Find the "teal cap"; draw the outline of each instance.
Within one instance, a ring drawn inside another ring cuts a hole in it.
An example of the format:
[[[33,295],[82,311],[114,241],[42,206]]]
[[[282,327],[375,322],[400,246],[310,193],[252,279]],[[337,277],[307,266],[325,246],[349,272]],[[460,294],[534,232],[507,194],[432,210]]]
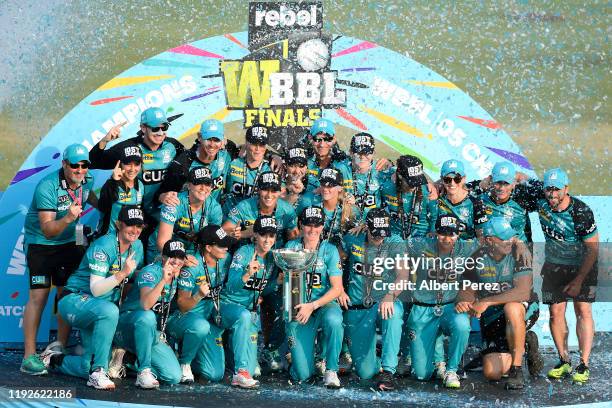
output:
[[[453,159],[444,162],[441,169],[441,177],[445,177],[449,174],[454,173],[459,175],[463,177],[466,175],[463,163],[460,161]]]
[[[333,136],[335,135],[334,123],[327,119],[320,118],[315,121],[311,127],[310,132],[310,136],[314,136],[322,132]]]
[[[65,160],[72,164],[75,164],[81,161],[89,161],[89,152],[87,148],[81,144],[71,144],[64,150],[63,155],[63,160]]]
[[[555,168],[549,170],[545,172],[544,177],[544,188],[553,187],[560,189],[562,189],[569,185],[569,178],[567,174],[563,169],[559,168]]]
[[[208,119],[201,124],[200,131],[200,135],[203,140],[206,140],[212,138],[216,138],[222,140],[224,139],[224,127],[223,123],[217,120],[213,119]]]
[[[511,226],[508,220],[503,217],[492,217],[485,225],[483,231],[483,236],[491,236],[496,237],[504,241],[508,240],[517,235],[513,228]]]
[[[166,116],[165,112],[160,108],[156,107],[151,107],[153,108],[149,108],[142,112],[141,116],[140,123],[149,127],[159,127],[165,123],[169,123]]]
[[[505,182],[510,184],[515,181],[516,172],[515,168],[513,164],[509,162],[497,162],[493,168],[492,173],[492,179],[493,183],[501,182]]]

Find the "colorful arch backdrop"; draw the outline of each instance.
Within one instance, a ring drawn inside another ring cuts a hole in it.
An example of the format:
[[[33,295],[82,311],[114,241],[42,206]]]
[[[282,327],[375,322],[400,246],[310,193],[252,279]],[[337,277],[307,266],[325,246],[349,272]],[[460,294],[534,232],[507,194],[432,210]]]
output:
[[[200,123],[207,118],[215,118],[225,122],[243,121],[242,111],[227,110],[223,79],[219,75],[219,62],[224,59],[236,60],[248,56],[247,31],[204,39],[170,49],[144,61],[105,83],[83,100],[58,123],[51,130],[33,150],[0,199],[0,233],[4,243],[0,249],[0,269],[3,273],[0,294],[0,316],[3,329],[0,333],[0,342],[22,342],[21,317],[28,295],[28,283],[23,241],[23,223],[36,183],[45,175],[59,168],[63,149],[69,144],[78,142],[90,147],[99,141],[113,125],[124,120],[128,121],[122,132],[123,138],[133,137],[138,129],[140,113],[149,106],[160,106],[168,111],[168,115],[184,114],[173,122],[169,135],[181,140],[196,133]],[[338,37],[333,41],[331,67],[348,86],[336,85],[347,90],[346,107],[324,110],[323,116],[341,125],[360,131],[366,131],[401,154],[416,154],[422,158],[427,172],[437,179],[442,162],[451,158],[461,159],[467,164],[468,179],[487,176],[496,161],[509,160],[525,173],[533,175],[532,167],[517,145],[491,116],[463,91],[435,72],[408,57],[370,42],[348,37]],[[46,341],[50,319],[43,319],[38,340]],[[95,171],[96,188],[100,188],[110,173]],[[95,212],[90,207],[85,221],[94,222]]]

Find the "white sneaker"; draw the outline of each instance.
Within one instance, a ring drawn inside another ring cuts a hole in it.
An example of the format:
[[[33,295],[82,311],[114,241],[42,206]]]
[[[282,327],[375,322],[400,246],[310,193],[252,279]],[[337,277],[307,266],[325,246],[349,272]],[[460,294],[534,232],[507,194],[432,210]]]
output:
[[[232,380],[232,386],[236,386],[249,389],[259,387],[259,381],[253,379],[250,374],[246,370],[240,369],[237,373],[233,375]]]
[[[444,362],[437,362],[436,364],[435,362],[435,366],[437,374],[436,374],[438,379],[443,380],[445,379],[446,369],[446,363]]]
[[[135,385],[144,389],[151,389],[159,387],[159,383],[155,376],[152,372],[150,368],[146,368],[138,373]]]
[[[326,372],[326,361],[324,360],[320,360],[316,362],[315,366],[316,372],[317,372],[319,376],[324,376]]]
[[[182,375],[181,378],[180,383],[185,384],[195,383],[194,382],[194,377],[191,368],[190,364],[181,364]]]
[[[351,371],[353,362],[351,354],[347,352],[341,354],[339,358],[339,369],[340,373],[347,373]]]
[[[120,348],[113,348],[111,360],[109,364],[108,375],[112,379],[117,379],[126,377],[126,369],[123,363],[123,358],[127,350]]]
[[[340,388],[340,382],[337,374],[335,371],[327,370],[324,375],[324,385],[329,388]]]
[[[445,376],[444,379],[444,383],[445,387],[449,388],[456,389],[460,388],[460,381],[458,376],[455,372],[451,371],[447,371]]]
[[[90,374],[87,382],[87,386],[93,387],[97,389],[106,390],[115,390],[115,385],[113,381],[112,382],[103,368],[99,368]]]
[[[411,374],[411,357],[409,356],[402,356],[399,360],[396,372],[399,376],[407,376]]]

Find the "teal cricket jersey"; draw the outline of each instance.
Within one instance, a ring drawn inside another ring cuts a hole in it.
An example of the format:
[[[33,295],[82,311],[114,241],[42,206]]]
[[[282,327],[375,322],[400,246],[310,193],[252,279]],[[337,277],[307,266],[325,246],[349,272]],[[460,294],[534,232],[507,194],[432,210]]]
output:
[[[139,310],[143,310],[140,303],[140,292],[142,288],[153,288],[163,279],[163,270],[161,260],[143,267],[137,274],[135,285],[133,284],[124,302],[121,307],[121,312]],[[164,284],[164,288],[161,295],[151,309],[156,315],[157,319],[168,307],[169,309],[175,296],[177,289],[177,280],[173,279],[172,285]],[[163,310],[162,311],[162,304],[163,302]]]
[[[368,265],[372,267],[375,258],[381,258],[392,257],[401,250],[400,248],[404,242],[398,235],[392,235],[387,237],[379,247],[368,245],[366,241],[367,237],[366,232],[358,235],[345,234],[343,242],[343,249],[347,256],[348,269],[348,288],[346,291],[351,301],[351,305],[362,305],[366,292],[366,288],[367,280],[364,274],[364,265]],[[381,274],[375,274],[369,284],[372,285],[370,295],[378,299],[381,293],[377,293],[374,287],[374,278],[383,282],[394,282],[393,271],[386,271]]]
[[[260,214],[259,209],[259,195],[242,200],[233,208],[229,212],[224,222],[228,220],[236,225],[240,225],[244,227],[248,227],[253,225]],[[275,248],[282,247],[285,241],[285,232],[297,228],[297,217],[293,206],[279,197],[274,214],[278,228]]]
[[[153,217],[157,220],[159,215],[159,209],[158,205],[154,200],[154,196],[161,184],[165,176],[168,167],[176,155],[176,148],[174,144],[168,140],[164,140],[162,144],[157,150],[153,151],[144,143],[138,143],[142,150],[143,156],[142,168],[140,177],[144,185],[143,205],[143,209],[145,213]]]
[[[424,237],[429,232],[435,230],[435,226],[436,200],[428,200],[429,192],[426,185],[421,186],[421,198],[415,198],[415,192],[405,192],[398,194],[396,184],[390,179],[382,184],[381,189],[382,206],[390,213],[390,221],[391,233],[403,238],[416,237]],[[399,205],[400,199],[402,203],[401,214]],[[410,227],[410,235],[407,234]],[[414,199],[414,209],[412,205]],[[412,218],[410,220],[410,214],[412,214]],[[410,222],[413,223],[409,228]]]
[[[514,279],[524,276],[529,276],[533,273],[532,268],[524,265],[516,260],[512,253],[509,254],[499,261],[497,261],[490,256],[485,249],[479,249],[474,255],[482,260],[483,267],[469,268],[464,275],[465,279],[472,282],[500,284],[488,291],[483,287],[477,292],[480,299],[502,293],[511,289],[514,287]],[[490,313],[482,314],[485,319],[485,325],[488,324],[504,313],[503,308],[497,308],[498,310],[491,308]]]
[[[461,225],[463,229],[459,237],[462,240],[467,240],[475,238],[477,229],[482,229],[484,225],[488,220],[485,208],[481,200],[468,194],[460,203],[452,204],[444,195],[438,198],[434,212],[433,220],[435,221],[439,215],[448,214],[453,214],[461,221]]]
[[[218,151],[216,158],[210,163],[204,163],[199,160],[195,154],[194,159],[191,164],[189,170],[198,167],[209,167],[213,181],[213,188],[210,195],[219,203],[221,200],[221,196],[225,187],[230,168],[230,163],[232,162],[231,155],[225,150],[223,149]]]
[[[341,226],[341,218],[342,208],[337,204],[337,211],[331,210],[327,210],[323,205],[321,195],[317,194],[316,195],[312,192],[307,192],[298,199],[297,208],[297,214],[301,214],[304,208],[311,206],[318,206],[322,208],[325,216],[324,225],[324,233],[331,231],[330,236],[341,234],[343,233]],[[357,221],[362,219],[361,212],[357,206],[352,206],[353,221]]]
[[[59,235],[48,239],[44,235],[41,228],[38,216],[39,211],[48,211],[56,213],[56,220],[63,218],[74,201],[70,194],[74,195],[77,200],[81,197],[81,202],[85,204],[93,187],[94,180],[92,176],[88,175],[84,178],[83,183],[74,191],[69,188],[62,169],[57,172],[52,172],[39,181],[37,185],[27,214],[25,220],[25,244],[59,245],[75,241],[75,227],[78,221],[76,220],[68,225]]]
[[[129,278],[134,277],[134,272],[142,266],[144,256],[142,244],[140,240],[135,241],[124,253],[119,254],[118,242],[116,233],[108,233],[93,242],[88,249],[78,268],[69,278],[65,286],[71,292],[87,294],[91,294],[90,287],[90,275],[94,275],[106,278],[113,275],[122,269],[130,253],[135,252],[134,259],[137,265],[135,270],[130,274]],[[120,295],[120,285],[98,298],[116,303],[119,299]]]
[[[213,294],[216,296],[220,294],[226,282],[231,259],[230,255],[226,253],[226,256],[218,261],[215,266],[205,266],[205,260],[199,255],[198,265],[190,267],[186,267],[182,269],[178,280],[178,289],[188,292],[192,295],[198,292],[200,284],[208,283],[211,293],[196,304],[188,313],[202,313],[207,316],[213,309]]]
[[[441,256],[438,252],[437,243],[437,238],[428,238],[408,239],[408,253],[418,264],[414,264],[415,273],[411,280],[416,283],[413,295],[415,301],[427,304],[440,304],[454,301],[462,284],[467,259],[478,249],[479,244],[477,240],[457,241],[453,249],[452,253]],[[433,282],[453,284],[449,289],[431,290]]]
[[[269,163],[264,159],[259,166],[252,169],[246,164],[246,159],[240,157],[231,161],[225,189],[224,203],[223,206],[224,213],[228,212],[238,204],[241,200],[254,196],[257,180],[261,174],[271,170]]]
[[[337,248],[332,244],[326,241],[320,243],[315,264],[304,273],[304,286],[311,289],[311,297],[306,301],[312,302],[320,298],[331,288],[330,277],[338,276],[342,277],[342,269],[339,254]],[[303,249],[303,240],[300,238],[288,242],[285,247],[289,249]]]
[[[141,180],[136,179],[133,187],[126,190],[120,187],[117,188],[118,193],[118,197],[117,201],[113,202],[111,208],[108,231],[112,232],[116,231],[116,222],[121,209],[125,205],[136,205],[141,206],[143,202],[144,185]]]
[[[546,200],[542,198],[537,201],[539,218],[546,241],[545,250],[545,260],[550,263],[576,266],[581,265],[584,254],[584,248],[583,241],[597,234],[597,228],[592,210],[582,201],[574,197],[570,197],[571,201],[569,206],[563,211],[553,211]]]
[[[351,161],[347,160],[335,164],[335,168],[343,175],[343,186],[346,192],[353,195],[356,200],[356,205],[363,210],[362,216],[365,216],[370,209],[380,207],[382,203],[382,199],[381,188],[385,182],[389,180],[392,171],[379,172],[374,167],[374,163],[372,163],[372,168],[366,173],[357,173],[353,171]]]
[[[190,211],[188,191],[178,193],[179,205],[175,207],[173,206],[162,205],[160,212],[160,223],[164,223],[173,226],[173,238],[177,239],[184,243],[186,249],[190,254],[196,251],[193,242],[187,240],[179,233],[196,233],[209,224],[221,225],[223,216],[220,204],[210,195],[204,203],[201,210],[190,215]],[[149,238],[148,246],[151,248],[156,248],[159,228],[158,226]]]
[[[258,297],[265,292],[268,293],[274,291],[277,286],[276,281],[279,273],[274,261],[272,252],[271,251],[266,254],[265,259],[258,255],[256,258],[260,265],[264,265],[258,272],[251,276],[245,284],[241,278],[246,272],[248,265],[251,261],[255,252],[255,244],[248,244],[239,248],[234,255],[229,268],[227,285],[221,290],[221,299],[226,302],[238,304],[252,310],[257,301]]]

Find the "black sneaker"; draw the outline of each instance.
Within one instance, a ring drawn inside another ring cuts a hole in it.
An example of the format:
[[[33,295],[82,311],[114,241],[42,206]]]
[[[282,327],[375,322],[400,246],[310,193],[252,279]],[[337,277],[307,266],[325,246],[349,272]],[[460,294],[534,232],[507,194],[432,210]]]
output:
[[[395,390],[395,383],[394,379],[393,374],[387,371],[382,371],[377,377],[377,382],[376,386],[377,390],[382,391],[391,391]]]
[[[524,388],[524,380],[523,376],[522,367],[518,366],[511,366],[510,371],[509,369],[508,377],[505,384],[505,389],[510,390],[516,390]]]
[[[526,333],[526,337],[525,344],[526,342],[527,364],[529,373],[533,376],[536,376],[540,374],[543,368],[543,359],[539,351],[539,343],[537,335],[533,331],[529,331]]]

